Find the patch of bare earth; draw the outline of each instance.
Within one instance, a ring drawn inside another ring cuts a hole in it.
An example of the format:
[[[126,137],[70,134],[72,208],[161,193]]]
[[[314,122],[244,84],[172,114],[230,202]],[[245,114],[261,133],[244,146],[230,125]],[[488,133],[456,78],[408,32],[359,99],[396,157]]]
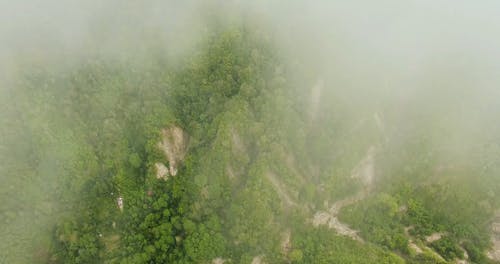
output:
[[[467,251],[462,247],[460,247],[461,249],[464,253],[464,259],[456,259],[456,263],[459,264],[467,264],[471,263],[469,261],[469,256]]]
[[[365,156],[351,172],[351,178],[360,180],[364,188],[356,194],[334,203],[328,211],[320,211],[315,214],[312,220],[313,226],[325,225],[334,230],[339,234],[346,236],[358,241],[363,242],[363,239],[358,235],[358,231],[351,228],[346,224],[341,222],[338,218],[339,213],[342,208],[358,202],[363,199],[368,195],[372,188],[375,176],[375,147],[371,146],[368,150]]]
[[[413,226],[409,226],[404,229],[405,230],[405,234],[409,239],[409,240],[408,244],[409,248],[414,250],[416,254],[421,254],[425,252],[427,252],[432,255],[436,258],[444,262],[446,262],[446,260],[438,253],[433,249],[423,244],[420,246],[415,243],[413,239],[415,239],[409,234],[409,230],[413,229]],[[431,243],[438,240],[442,238],[443,235],[446,235],[443,233],[434,233],[424,239],[427,243]],[[461,260],[457,259],[456,262],[458,263],[462,263]],[[464,249],[465,254],[467,259],[468,258],[467,253]],[[467,263],[469,262],[464,262]]]
[[[186,154],[188,143],[189,136],[180,128],[176,126],[172,126],[172,127],[161,129],[162,139],[158,144],[159,148],[163,151],[169,163],[169,171],[170,175],[175,176],[177,173],[177,168],[180,162],[184,160]]]
[[[358,235],[358,231],[351,228],[346,224],[341,222],[340,221],[335,213],[333,215],[331,211],[327,212],[321,211],[323,212],[317,212],[314,216],[312,222],[315,227],[322,225],[327,225],[330,229],[334,229],[338,234],[342,235],[347,236],[355,240],[362,242],[362,238]]]
[[[423,252],[421,248],[417,245],[416,245],[414,241],[410,239],[408,243],[409,248],[413,250],[416,254],[422,254]]]
[[[156,174],[156,178],[159,179],[167,180],[169,175],[169,170],[163,163],[157,162],[156,164],[155,162]]]
[[[492,247],[487,253],[487,257],[492,260],[496,261],[500,261],[500,211],[498,211],[491,225],[491,241],[493,246]]]
[[[438,232],[434,233],[430,235],[425,238],[426,242],[431,243],[441,239],[444,234],[443,233],[439,233]]]
[[[404,231],[406,236],[409,237],[408,244],[409,248],[413,250],[416,254],[422,254],[423,252],[423,250],[415,243],[413,239],[409,234],[409,230],[413,229],[413,226],[409,226],[411,227],[405,227]]]
[[[216,258],[212,260],[212,264],[224,264],[226,261],[227,260],[220,257],[219,257],[217,258]]]
[[[263,256],[255,256],[252,260],[251,264],[265,264],[265,262],[263,260]]]

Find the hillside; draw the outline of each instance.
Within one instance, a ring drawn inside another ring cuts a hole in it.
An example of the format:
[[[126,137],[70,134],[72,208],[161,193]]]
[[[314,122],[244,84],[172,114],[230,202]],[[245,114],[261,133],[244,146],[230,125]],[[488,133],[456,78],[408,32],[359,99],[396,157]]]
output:
[[[271,28],[243,19],[229,22],[209,15],[206,29],[191,52],[174,57],[153,40],[148,48],[116,59],[100,56],[98,52],[83,59],[53,61],[44,57],[19,63],[0,101],[0,176],[0,263],[418,263],[499,263],[500,157],[500,121],[490,108],[475,107],[474,91],[456,89],[461,82],[444,78],[437,86],[425,84],[426,76],[420,84],[426,88],[406,98],[369,90],[361,94],[342,86],[335,75],[322,75],[304,68],[309,64],[285,50]]]

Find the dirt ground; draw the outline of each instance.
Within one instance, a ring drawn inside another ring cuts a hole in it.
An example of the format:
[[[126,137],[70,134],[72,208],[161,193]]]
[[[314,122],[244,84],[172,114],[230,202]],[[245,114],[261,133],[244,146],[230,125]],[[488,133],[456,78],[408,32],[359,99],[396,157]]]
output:
[[[360,201],[368,195],[374,182],[375,174],[375,147],[371,146],[368,150],[365,156],[351,172],[351,178],[358,179],[362,182],[364,188],[359,192],[342,200],[335,202],[328,211],[320,211],[315,214],[312,220],[313,226],[328,225],[329,228],[333,229],[338,233],[349,237],[358,241],[363,242],[363,239],[358,234],[359,231],[351,228],[346,224],[341,222],[338,218],[339,213],[342,208]]]
[[[263,257],[261,256],[255,256],[252,260],[251,264],[265,264],[264,260],[263,262]]]
[[[177,173],[177,169],[178,163],[184,160],[186,154],[188,143],[188,136],[180,127],[173,126],[169,128],[162,129],[161,133],[162,135],[162,140],[158,144],[159,148],[163,151],[169,163],[169,169],[170,175],[175,176]]]
[[[431,243],[441,239],[443,235],[443,233],[434,233],[426,237],[426,241],[429,243]]]
[[[157,173],[156,174],[156,178],[159,179],[167,180],[169,175],[169,169],[162,163],[157,162],[155,165]]]
[[[227,261],[224,259],[219,257],[217,258],[216,258],[212,260],[212,264],[223,264]]]

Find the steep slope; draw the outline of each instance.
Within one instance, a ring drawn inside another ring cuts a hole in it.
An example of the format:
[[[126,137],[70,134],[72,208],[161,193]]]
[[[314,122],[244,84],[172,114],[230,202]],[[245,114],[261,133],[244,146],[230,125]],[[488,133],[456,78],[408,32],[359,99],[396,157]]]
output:
[[[221,25],[212,21],[217,27],[207,29],[206,38],[195,53],[175,64],[154,52],[144,58],[107,62],[97,59],[61,70],[49,68],[35,77],[21,76],[22,103],[33,106],[23,117],[28,127],[17,124],[21,135],[8,135],[11,140],[33,140],[17,157],[16,168],[2,168],[2,175],[22,171],[30,171],[62,178],[58,185],[47,188],[59,199],[53,222],[47,224],[52,237],[34,245],[35,257],[25,257],[25,263],[34,260],[44,263],[403,263],[438,263],[464,260],[463,247],[474,262],[485,263],[491,234],[490,222],[494,209],[499,207],[496,150],[472,149],[478,156],[470,159],[450,155],[438,143],[445,140],[439,125],[441,120],[422,120],[402,111],[389,111],[392,101],[378,98],[378,104],[368,105],[350,99],[330,80],[302,70],[293,59],[286,59],[265,29],[248,24]],[[2,234],[9,232],[9,223],[27,216],[15,208],[16,202],[6,199],[2,209]],[[52,198],[34,197],[22,202],[22,207],[29,207],[31,200],[42,216],[52,213]],[[424,239],[436,232],[444,234],[433,242]],[[4,155],[1,162],[16,160]],[[19,187],[29,180],[20,177]],[[32,89],[41,83],[46,89]],[[24,161],[20,156],[33,154]],[[485,181],[475,183],[475,176]],[[16,245],[6,244],[5,250]],[[13,194],[11,189],[2,196]]]

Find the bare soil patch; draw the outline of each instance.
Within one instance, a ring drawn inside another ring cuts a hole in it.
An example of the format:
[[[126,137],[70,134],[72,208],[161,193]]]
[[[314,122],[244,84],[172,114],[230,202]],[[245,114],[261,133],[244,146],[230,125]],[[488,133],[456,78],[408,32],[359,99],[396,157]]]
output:
[[[263,260],[263,256],[255,256],[252,260],[251,264],[265,264],[265,262]]]
[[[342,208],[363,200],[369,193],[371,191],[375,176],[375,147],[371,146],[368,150],[365,156],[351,172],[351,178],[360,180],[364,188],[359,192],[351,196],[336,202],[332,205],[328,211],[320,211],[315,214],[312,220],[313,226],[328,225],[329,228],[334,229],[337,233],[351,238],[358,241],[363,242],[363,239],[358,235],[358,231],[351,228],[346,224],[341,222],[338,218],[339,213]]]
[[[227,261],[226,260],[220,257],[216,258],[212,260],[212,264],[223,264]]]
[[[425,252],[427,252],[433,255],[438,259],[444,262],[446,262],[446,260],[438,253],[433,249],[423,244],[419,246],[414,242],[414,238],[409,234],[409,230],[413,229],[414,227],[412,226],[411,226],[404,228],[405,234],[409,239],[409,243],[408,246],[415,251],[416,254],[421,254]],[[446,235],[443,233],[434,233],[427,237],[426,240],[427,243],[431,243],[438,240],[442,238],[443,235]],[[467,254],[468,253],[464,250],[466,258],[468,258]],[[461,263],[459,259],[456,260],[457,263]]]
[[[405,227],[404,231],[406,236],[409,238],[408,243],[409,248],[415,251],[416,254],[422,254],[423,252],[423,250],[416,244],[411,236],[410,237],[409,230],[410,230],[414,228],[413,226],[408,226],[410,227]]]
[[[161,130],[162,138],[161,142],[158,143],[158,145],[165,155],[169,163],[169,169],[170,175],[175,176],[177,173],[177,168],[180,162],[184,160],[186,154],[188,143],[189,138],[187,134],[180,128],[176,126],[173,126],[169,128],[165,128]]]
[[[156,178],[159,179],[167,180],[169,175],[169,169],[162,163],[158,162],[154,164],[157,172],[156,174]]]
[[[441,239],[444,234],[442,233],[434,233],[426,237],[426,242],[431,243]]]

